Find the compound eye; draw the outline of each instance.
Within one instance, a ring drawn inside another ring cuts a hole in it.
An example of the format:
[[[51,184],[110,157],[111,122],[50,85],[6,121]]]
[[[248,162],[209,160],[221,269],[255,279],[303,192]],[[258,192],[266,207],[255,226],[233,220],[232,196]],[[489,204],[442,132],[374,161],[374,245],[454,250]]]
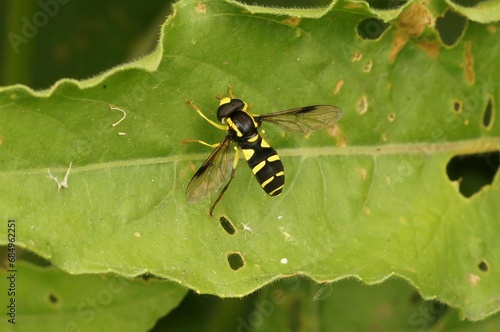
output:
[[[240,111],[244,108],[245,104],[242,100],[238,99],[231,99],[230,101],[224,104],[219,106],[217,113],[217,116],[218,120],[222,122],[223,119],[229,117],[232,113],[236,111]]]
[[[230,102],[234,107],[236,110],[240,110],[241,111],[243,109],[245,105],[243,101],[239,99],[232,99]]]
[[[220,122],[223,122],[223,119],[227,118],[230,114],[234,112],[234,107],[230,102],[219,106],[219,107],[217,111],[217,117]]]

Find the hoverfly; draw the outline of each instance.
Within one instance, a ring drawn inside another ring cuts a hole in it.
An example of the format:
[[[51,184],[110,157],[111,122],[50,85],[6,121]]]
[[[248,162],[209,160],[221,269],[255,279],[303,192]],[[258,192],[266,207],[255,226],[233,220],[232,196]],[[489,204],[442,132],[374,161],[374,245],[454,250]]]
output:
[[[186,101],[201,117],[217,128],[228,132],[221,143],[210,144],[200,140],[186,140],[181,143],[197,142],[215,149],[204,162],[191,179],[186,190],[186,198],[188,202],[193,203],[205,198],[216,191],[229,178],[219,195],[209,210],[210,216],[234,177],[236,167],[241,153],[243,154],[257,180],[265,192],[271,196],[279,196],[284,188],[284,167],[276,150],[269,145],[259,133],[257,129],[265,122],[272,122],[288,132],[299,132],[307,134],[331,125],[340,119],[343,111],[334,105],[314,105],[261,115],[255,115],[249,112],[247,104],[241,100],[234,98],[231,87],[228,87],[230,97],[221,98],[216,118],[223,124],[218,124],[205,116],[201,110],[190,101]],[[236,144],[234,159],[229,158],[232,144]]]

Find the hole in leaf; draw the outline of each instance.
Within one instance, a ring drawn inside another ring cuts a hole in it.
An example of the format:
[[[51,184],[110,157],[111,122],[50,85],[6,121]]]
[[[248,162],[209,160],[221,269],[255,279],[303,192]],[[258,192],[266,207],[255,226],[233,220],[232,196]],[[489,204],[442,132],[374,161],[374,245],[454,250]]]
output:
[[[357,26],[357,31],[359,36],[364,39],[373,40],[378,39],[389,26],[389,23],[386,23],[379,19],[373,18],[368,18],[359,22]]]
[[[220,223],[223,228],[228,234],[232,235],[234,234],[236,230],[233,224],[227,217],[223,216],[221,217],[220,218]]]
[[[478,265],[478,268],[483,272],[488,272],[489,270],[489,266],[486,260],[482,260]]]
[[[461,113],[462,109],[462,102],[458,100],[455,100],[453,103],[453,108],[455,112],[460,113]]]
[[[382,9],[387,10],[396,9],[400,7],[405,4],[408,0],[394,0],[390,1],[384,0],[367,0],[366,2],[368,3],[371,8]]]
[[[438,32],[441,40],[444,44],[448,46],[452,46],[456,44],[460,39],[464,35],[467,24],[467,19],[463,16],[453,11],[448,10],[445,15],[436,19],[435,27]]]
[[[229,265],[230,265],[231,269],[235,271],[239,269],[245,265],[243,264],[245,264],[242,256],[238,253],[229,253],[227,257]]]
[[[493,115],[493,109],[492,102],[492,98],[490,97],[488,101],[488,103],[484,113],[483,120],[483,124],[485,127],[489,127],[490,126]]]
[[[52,293],[49,293],[48,298],[48,299],[50,303],[55,305],[59,303],[60,301],[59,302],[59,298],[56,294]]]
[[[459,155],[452,158],[447,165],[447,172],[448,176],[451,181],[459,181],[459,190],[462,195],[466,197],[469,197],[478,192],[485,186],[491,184],[498,170],[500,163],[500,151],[495,151],[481,154]]]

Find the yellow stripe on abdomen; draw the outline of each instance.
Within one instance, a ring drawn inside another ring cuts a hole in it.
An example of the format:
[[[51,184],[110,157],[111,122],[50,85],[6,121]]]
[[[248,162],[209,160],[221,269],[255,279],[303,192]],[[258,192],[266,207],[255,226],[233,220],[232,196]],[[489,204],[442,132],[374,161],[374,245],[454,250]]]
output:
[[[257,173],[265,166],[266,162],[267,161],[262,161],[253,168],[252,171],[255,175]]]
[[[267,160],[268,162],[272,162],[275,161],[280,160],[280,158],[276,153],[275,155],[268,157]]]

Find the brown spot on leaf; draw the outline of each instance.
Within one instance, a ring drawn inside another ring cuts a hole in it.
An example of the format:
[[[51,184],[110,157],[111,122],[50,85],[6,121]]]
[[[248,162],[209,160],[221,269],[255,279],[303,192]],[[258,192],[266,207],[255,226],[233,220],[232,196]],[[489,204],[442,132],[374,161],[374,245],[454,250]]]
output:
[[[206,12],[206,6],[204,2],[199,2],[196,7],[195,9],[197,13],[201,14],[205,14]]]
[[[337,140],[337,146],[346,146],[346,141],[344,135],[342,135],[342,133],[337,123],[335,123],[327,128],[327,133],[331,136],[336,138]]]
[[[340,91],[344,84],[344,80],[340,79],[336,84],[333,90],[334,95],[337,95]]]
[[[474,62],[474,58],[471,51],[471,43],[466,41],[465,46],[465,65],[464,67],[466,80],[468,84],[473,84],[475,80]]]
[[[424,50],[431,58],[436,59],[439,55],[440,49],[440,45],[438,41],[432,41],[424,40],[419,43],[420,48]]]
[[[340,134],[336,145],[340,147],[344,147],[347,146],[347,143],[344,135]]]
[[[362,58],[362,53],[360,52],[355,52],[352,57],[352,62],[357,62],[361,60]]]
[[[340,132],[339,128],[337,123],[335,123],[327,127],[327,132],[330,136],[337,137],[339,136]]]
[[[300,24],[301,20],[301,18],[299,17],[294,17],[292,16],[282,21],[282,23],[291,26],[298,26]]]
[[[389,60],[391,64],[395,61],[398,54],[402,49],[404,47],[408,40],[408,35],[400,31],[396,30],[394,33],[393,48],[392,46],[389,56]]]
[[[434,27],[436,19],[435,18],[427,7],[425,2],[421,1],[420,3],[414,3],[402,13],[396,25],[397,29],[394,33],[394,40],[392,50],[391,48],[389,59],[392,64],[395,61],[398,54],[405,45],[410,37],[414,38],[420,36],[427,27]],[[423,42],[422,48],[433,57],[436,56],[436,49],[435,45],[427,45]]]
[[[399,29],[402,30],[412,37],[416,37],[420,36],[426,27],[433,27],[435,24],[435,18],[430,11],[424,4],[416,2],[414,3],[402,13],[399,20],[396,24]]]
[[[368,108],[367,96],[362,96],[360,100],[358,101],[357,108],[358,113],[361,115],[367,112]]]
[[[486,25],[486,28],[489,33],[495,34],[497,30],[497,29],[496,25],[491,24],[487,24],[489,25]]]
[[[373,61],[372,60],[368,60],[363,67],[363,71],[367,73],[369,73],[371,70],[373,65]]]
[[[471,285],[476,286],[480,280],[481,279],[478,275],[470,274],[469,273],[468,280],[468,281]]]
[[[361,178],[363,181],[366,180],[367,175],[367,171],[366,168],[361,168],[360,171]]]
[[[349,3],[344,6],[344,8],[349,9],[354,9],[361,8],[363,7],[361,3]]]

